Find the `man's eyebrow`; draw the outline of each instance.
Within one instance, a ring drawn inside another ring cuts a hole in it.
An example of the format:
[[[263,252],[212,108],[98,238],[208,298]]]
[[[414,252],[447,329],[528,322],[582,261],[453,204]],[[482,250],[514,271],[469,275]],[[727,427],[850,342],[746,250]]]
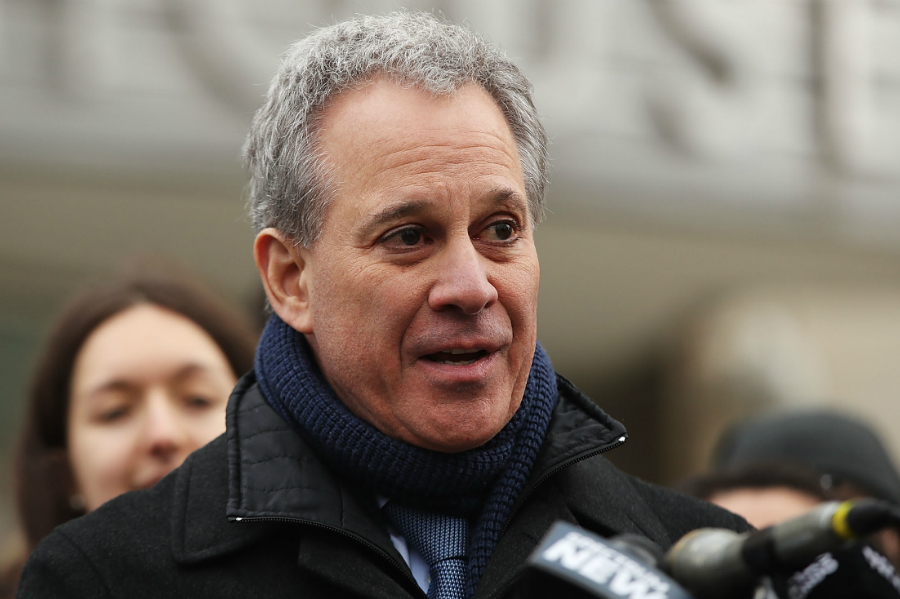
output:
[[[493,202],[495,206],[504,206],[514,211],[518,211],[528,215],[529,207],[527,201],[519,192],[511,188],[506,187],[502,187],[492,190],[489,195],[493,196]]]
[[[361,237],[367,238],[386,223],[406,217],[424,212],[428,204],[426,200],[418,200],[415,199],[396,202],[389,205],[366,220],[360,229]]]
[[[426,212],[433,202],[422,199],[401,200],[389,205],[366,220],[360,229],[361,238],[367,238],[387,223],[410,216]],[[493,208],[502,207],[527,215],[529,210],[528,203],[520,193],[514,189],[507,187],[498,187],[485,194],[489,197]]]

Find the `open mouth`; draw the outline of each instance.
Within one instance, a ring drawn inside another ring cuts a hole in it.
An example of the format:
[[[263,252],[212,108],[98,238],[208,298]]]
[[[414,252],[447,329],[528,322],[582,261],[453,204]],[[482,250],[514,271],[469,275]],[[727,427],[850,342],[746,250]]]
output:
[[[472,364],[489,354],[486,350],[473,350],[453,349],[451,350],[438,352],[424,356],[427,359],[440,364],[459,365],[465,365]]]

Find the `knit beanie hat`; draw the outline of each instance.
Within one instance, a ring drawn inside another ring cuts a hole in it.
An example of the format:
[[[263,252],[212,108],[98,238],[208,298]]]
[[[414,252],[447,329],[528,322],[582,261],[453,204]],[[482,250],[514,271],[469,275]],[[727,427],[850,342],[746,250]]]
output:
[[[779,461],[813,469],[819,473],[833,478],[835,483],[846,482],[851,483],[876,497],[900,504],[900,476],[880,439],[869,426],[856,419],[834,411],[816,410],[764,416],[744,421],[733,427],[722,437],[713,457],[713,469],[728,470],[763,462]]]

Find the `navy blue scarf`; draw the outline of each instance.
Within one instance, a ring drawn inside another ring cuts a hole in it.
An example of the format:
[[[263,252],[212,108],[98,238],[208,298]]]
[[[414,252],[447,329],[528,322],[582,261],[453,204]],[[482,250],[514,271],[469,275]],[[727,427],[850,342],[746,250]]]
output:
[[[417,507],[469,517],[475,523],[469,550],[468,597],[472,596],[501,534],[504,524],[532,469],[558,399],[555,375],[548,357],[538,343],[521,406],[507,425],[492,439],[482,446],[459,453],[436,452],[390,438],[352,413],[337,397],[320,372],[302,335],[273,314],[262,335],[255,358],[257,380],[266,400],[312,447],[333,471],[369,491]]]

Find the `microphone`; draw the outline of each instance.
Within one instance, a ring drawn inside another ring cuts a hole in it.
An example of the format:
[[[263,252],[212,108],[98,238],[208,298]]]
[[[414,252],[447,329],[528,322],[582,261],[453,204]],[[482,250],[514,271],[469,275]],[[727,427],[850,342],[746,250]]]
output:
[[[725,590],[745,587],[765,575],[784,574],[806,566],[822,554],[847,547],[852,541],[887,527],[900,525],[900,510],[888,502],[867,499],[865,500],[826,503],[799,517],[755,532],[739,534],[725,529],[699,529],[687,534],[672,547],[665,557],[665,570],[700,599],[720,596]]]
[[[739,534],[726,529],[700,529],[689,533],[676,543],[664,557],[658,546],[647,538],[629,535],[605,539],[571,524],[556,522],[527,561],[528,571],[510,596],[520,599],[541,599],[559,596],[575,599],[702,599],[748,597],[785,597],[791,599],[832,599],[850,596],[871,599],[900,599],[900,576],[887,559],[870,547],[855,540],[887,527],[900,525],[900,510],[890,503],[871,500],[826,503],[797,518],[756,532]]]
[[[651,540],[632,535],[624,535],[611,539],[605,539],[569,523],[556,522],[527,561],[529,571],[517,588],[516,596],[525,599],[543,599],[560,596],[575,599],[692,599],[691,595],[668,576],[656,567],[662,557],[662,551]]]

